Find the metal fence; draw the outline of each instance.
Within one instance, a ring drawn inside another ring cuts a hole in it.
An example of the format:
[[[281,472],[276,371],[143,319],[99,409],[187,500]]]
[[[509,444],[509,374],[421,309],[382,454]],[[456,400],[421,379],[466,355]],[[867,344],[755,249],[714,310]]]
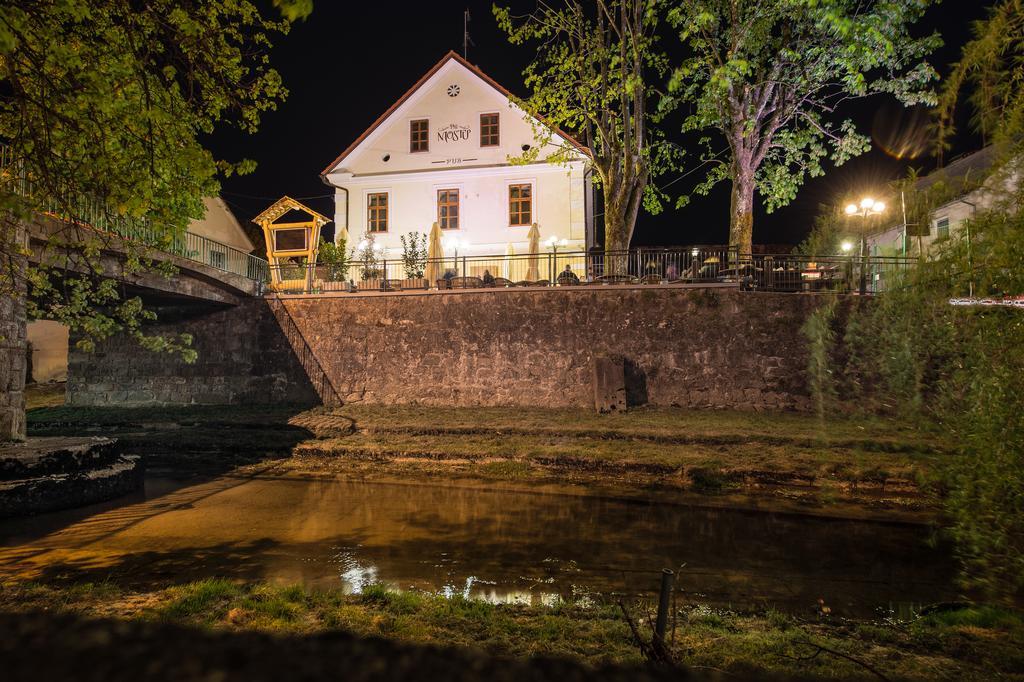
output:
[[[153,224],[148,218],[121,215],[114,211],[103,201],[91,196],[69,192],[55,196],[49,191],[43,192],[27,174],[10,147],[0,144],[0,183],[12,193],[32,199],[36,211],[69,223],[83,225],[137,244],[262,282],[268,279],[268,265],[266,260],[225,244],[188,232],[180,234]]]
[[[734,248],[697,246],[673,249],[640,248],[622,252],[550,252],[542,254],[498,255],[462,255],[418,262],[409,268],[403,261],[384,258],[352,261],[344,265],[316,265],[292,264],[271,266],[281,278],[280,291],[287,293],[320,293],[334,291],[383,291],[530,286],[570,286],[632,284],[683,284],[734,283],[746,290],[802,292],[823,291],[877,293],[893,286],[911,263],[910,259],[881,257],[840,257],[814,258],[796,255],[759,255],[740,257]]]

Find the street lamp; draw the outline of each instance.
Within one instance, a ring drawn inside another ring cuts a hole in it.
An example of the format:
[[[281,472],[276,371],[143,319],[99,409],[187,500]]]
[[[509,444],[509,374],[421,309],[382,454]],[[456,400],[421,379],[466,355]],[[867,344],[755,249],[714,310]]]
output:
[[[552,250],[552,261],[550,265],[549,277],[553,283],[558,271],[557,252],[558,248],[567,246],[568,240],[564,238],[560,239],[552,235],[543,243]]]
[[[841,244],[841,249],[844,253],[848,253],[853,249],[853,245],[849,240],[844,240]]]
[[[865,197],[858,204],[854,203],[847,204],[845,212],[849,217],[858,216],[866,220],[871,217],[882,214],[885,210],[885,204],[870,197]],[[862,226],[860,233],[861,238],[860,249],[860,259],[861,261],[859,291],[862,296],[866,293],[866,226]]]
[[[859,204],[851,203],[847,205],[845,211],[847,215],[852,216],[857,215],[865,218],[883,213],[886,207],[884,203],[869,197],[864,197]]]
[[[453,235],[448,235],[442,240],[442,244],[445,249],[452,249],[454,253],[454,260],[456,275],[458,272],[458,253],[461,248],[464,252],[469,247],[469,243],[467,241]]]
[[[568,245],[568,240],[564,238],[560,239],[554,236],[551,236],[543,243],[548,247],[552,249],[557,256],[557,249],[560,247],[564,247]]]

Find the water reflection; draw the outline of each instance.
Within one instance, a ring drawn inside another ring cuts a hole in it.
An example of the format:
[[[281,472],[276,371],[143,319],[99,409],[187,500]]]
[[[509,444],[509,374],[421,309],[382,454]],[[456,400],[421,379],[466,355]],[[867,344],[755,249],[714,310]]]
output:
[[[709,509],[591,497],[449,486],[263,476],[228,484],[222,479],[170,491],[168,481],[151,480],[147,489],[161,494],[120,508],[66,513],[0,523],[0,574],[45,577],[80,574],[135,583],[173,581],[214,575],[338,587],[357,595],[373,583],[506,603],[553,604],[561,599],[646,594],[656,588],[660,568],[676,568],[686,599],[741,608],[775,607],[793,611],[808,609],[821,597],[838,613],[871,615],[878,609],[952,598],[952,568],[945,549],[931,546],[924,527]]]

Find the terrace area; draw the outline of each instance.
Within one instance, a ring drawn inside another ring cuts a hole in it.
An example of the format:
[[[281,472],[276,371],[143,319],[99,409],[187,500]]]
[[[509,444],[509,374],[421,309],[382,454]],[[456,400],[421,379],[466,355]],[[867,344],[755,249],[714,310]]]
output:
[[[859,257],[848,256],[814,257],[792,254],[758,254],[742,257],[733,249],[725,247],[689,246],[670,248],[639,248],[619,253],[599,251],[493,255],[462,255],[412,262],[384,257],[349,261],[343,264],[319,264],[312,266],[300,263],[269,266],[280,273],[279,294],[371,293],[411,291],[431,292],[486,288],[607,286],[622,285],[664,286],[669,285],[734,286],[747,291],[820,292],[875,294],[898,285],[901,276],[914,260],[900,257]]]

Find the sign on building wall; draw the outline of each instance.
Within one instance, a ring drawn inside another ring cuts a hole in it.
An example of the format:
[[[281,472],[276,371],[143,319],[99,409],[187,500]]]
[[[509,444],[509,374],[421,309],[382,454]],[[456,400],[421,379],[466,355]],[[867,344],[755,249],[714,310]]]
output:
[[[471,134],[471,128],[467,126],[462,126],[458,124],[452,123],[437,131],[438,142],[449,143],[464,141],[469,141]]]

